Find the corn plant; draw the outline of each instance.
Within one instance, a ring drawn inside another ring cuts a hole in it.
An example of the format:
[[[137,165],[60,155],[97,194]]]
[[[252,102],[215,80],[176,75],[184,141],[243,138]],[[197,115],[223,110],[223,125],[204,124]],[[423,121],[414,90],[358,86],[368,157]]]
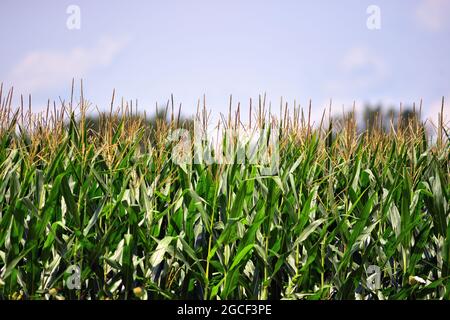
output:
[[[276,117],[266,107],[265,98],[261,97],[256,107],[250,106],[249,123],[244,126],[240,120],[240,107],[219,122],[217,127],[273,133],[277,136],[280,156],[276,174],[265,174],[261,165],[247,162],[207,163],[192,159],[180,165],[172,161],[178,141],[170,138],[171,132],[184,126],[169,102],[162,117],[147,127],[146,116],[137,112],[129,102],[115,108],[113,99],[110,112],[103,115],[95,128],[90,127],[86,117],[90,105],[82,95],[76,107],[73,98],[38,115],[31,113],[31,98],[27,109],[23,98],[19,108],[12,107],[12,90],[5,96],[0,95],[0,299],[448,299],[450,291],[450,225],[449,220],[450,172],[448,128],[441,113],[436,132],[438,138],[432,142],[423,123],[413,122],[397,130],[360,132],[353,117],[340,124],[322,121],[317,127],[312,125],[299,106],[287,108]],[[232,141],[222,134],[217,144],[248,150],[251,146],[237,137]],[[374,266],[379,267],[379,285],[372,287],[368,270]],[[196,114],[196,121],[208,128],[208,115],[205,107]],[[80,282],[73,287],[74,275]]]

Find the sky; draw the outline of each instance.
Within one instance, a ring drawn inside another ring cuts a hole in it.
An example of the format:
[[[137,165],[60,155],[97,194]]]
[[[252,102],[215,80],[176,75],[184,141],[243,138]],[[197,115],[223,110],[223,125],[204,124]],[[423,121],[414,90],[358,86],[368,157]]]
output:
[[[0,55],[0,80],[5,88],[14,87],[16,105],[20,94],[32,95],[34,111],[39,112],[50,101],[69,100],[72,77],[78,82],[83,78],[84,96],[100,109],[108,109],[113,89],[117,99],[138,100],[140,110],[153,111],[156,102],[163,105],[173,93],[176,104],[182,103],[183,114],[188,115],[196,111],[197,101],[205,95],[207,107],[215,116],[228,111],[229,95],[233,95],[234,107],[239,100],[244,114],[250,98],[256,99],[265,92],[274,109],[278,110],[281,97],[291,105],[295,101],[305,108],[312,99],[313,119],[318,119],[331,100],[334,112],[350,108],[355,100],[358,111],[367,103],[389,106],[411,105],[423,99],[423,117],[436,119],[444,95],[447,100],[445,110],[450,113],[450,0],[326,0],[304,1],[295,0],[273,1],[256,0],[112,1],[101,0],[41,1],[1,0],[0,5]]]

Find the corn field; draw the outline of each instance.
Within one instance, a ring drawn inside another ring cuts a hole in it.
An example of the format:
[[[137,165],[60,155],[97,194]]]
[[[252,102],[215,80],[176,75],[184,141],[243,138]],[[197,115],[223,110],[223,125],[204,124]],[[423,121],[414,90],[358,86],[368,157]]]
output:
[[[86,117],[90,105],[84,97],[51,105],[41,114],[31,113],[31,100],[23,99],[18,107],[13,107],[11,90],[0,95],[0,299],[327,299],[448,299],[450,295],[450,174],[449,126],[443,120],[444,103],[432,140],[422,121],[411,121],[405,126],[383,130],[359,131],[354,115],[340,123],[324,120],[314,125],[299,106],[282,105],[279,115],[273,115],[263,97],[248,109],[249,123],[242,125],[240,105],[219,121],[217,128],[255,130],[275,135],[278,141],[279,163],[275,174],[266,174],[259,163],[197,163],[193,160],[181,165],[173,162],[174,148],[179,141],[169,138],[174,129],[186,127],[172,102],[161,108],[166,115],[150,127],[145,125],[146,117],[128,102],[116,107],[113,96],[110,112],[101,114],[98,128],[90,127]],[[234,148],[248,149],[250,144],[237,137],[230,140],[224,135],[217,138],[223,146],[233,143]],[[195,120],[205,127],[210,125],[204,105],[199,108]],[[368,270],[378,268],[379,283],[374,288]]]

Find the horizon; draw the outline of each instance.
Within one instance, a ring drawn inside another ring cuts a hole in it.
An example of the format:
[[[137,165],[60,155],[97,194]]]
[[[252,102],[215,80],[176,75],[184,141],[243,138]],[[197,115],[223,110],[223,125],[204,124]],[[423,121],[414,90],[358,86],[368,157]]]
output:
[[[236,109],[238,101],[248,111],[249,99],[265,93],[276,111],[281,97],[292,107],[295,99],[305,110],[312,99],[312,118],[318,121],[332,99],[334,115],[354,107],[360,114],[365,106],[382,104],[385,108],[418,105],[423,99],[423,115],[436,121],[443,97],[450,98],[450,62],[445,57],[450,56],[450,44],[446,40],[450,34],[450,23],[444,13],[450,2],[443,0],[360,1],[348,0],[344,3],[322,0],[314,3],[289,1],[279,4],[272,1],[261,3],[232,1],[227,3],[195,1],[188,4],[177,1],[121,4],[117,1],[73,1],[29,3],[25,1],[5,1],[0,4],[1,11],[10,13],[1,21],[0,34],[5,43],[0,70],[0,78],[4,91],[13,86],[15,90],[13,105],[19,105],[20,94],[32,95],[34,112],[43,111],[49,101],[69,100],[71,79],[75,77],[78,90],[80,78],[84,81],[85,97],[101,110],[108,110],[112,92],[116,89],[116,101],[139,101],[139,109],[151,113],[156,103],[163,104],[173,95],[177,106],[181,102],[185,117],[194,114],[199,100],[206,96],[207,106],[216,119],[228,110],[230,93]],[[123,20],[124,15],[133,19]]]

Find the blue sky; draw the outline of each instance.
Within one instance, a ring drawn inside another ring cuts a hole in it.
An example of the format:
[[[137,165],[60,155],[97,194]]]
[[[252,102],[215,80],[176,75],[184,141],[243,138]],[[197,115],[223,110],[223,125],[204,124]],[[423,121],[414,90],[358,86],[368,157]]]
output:
[[[208,108],[215,114],[226,112],[230,93],[235,102],[240,101],[244,110],[248,108],[249,98],[265,92],[277,111],[281,95],[290,103],[295,100],[305,107],[312,98],[313,115],[316,119],[332,98],[335,111],[352,105],[355,99],[358,109],[366,102],[390,105],[411,104],[423,98],[425,116],[434,118],[440,108],[441,97],[450,98],[450,0],[358,0],[272,1],[238,0],[216,1],[212,0],[164,1],[41,1],[1,0],[0,36],[1,42],[0,80],[7,87],[14,85],[16,93],[32,94],[35,111],[40,110],[47,100],[69,99],[71,78],[83,79],[86,98],[101,109],[107,109],[113,88],[118,98],[139,99],[139,109],[154,110],[155,102],[164,103],[173,92],[177,104],[182,102],[185,115],[195,112],[197,100],[205,94]],[[381,11],[381,30],[369,30],[366,24],[369,15],[366,11],[369,5],[377,5]],[[65,12],[70,4],[80,7],[81,26],[80,30],[69,30],[65,24],[70,15]]]

